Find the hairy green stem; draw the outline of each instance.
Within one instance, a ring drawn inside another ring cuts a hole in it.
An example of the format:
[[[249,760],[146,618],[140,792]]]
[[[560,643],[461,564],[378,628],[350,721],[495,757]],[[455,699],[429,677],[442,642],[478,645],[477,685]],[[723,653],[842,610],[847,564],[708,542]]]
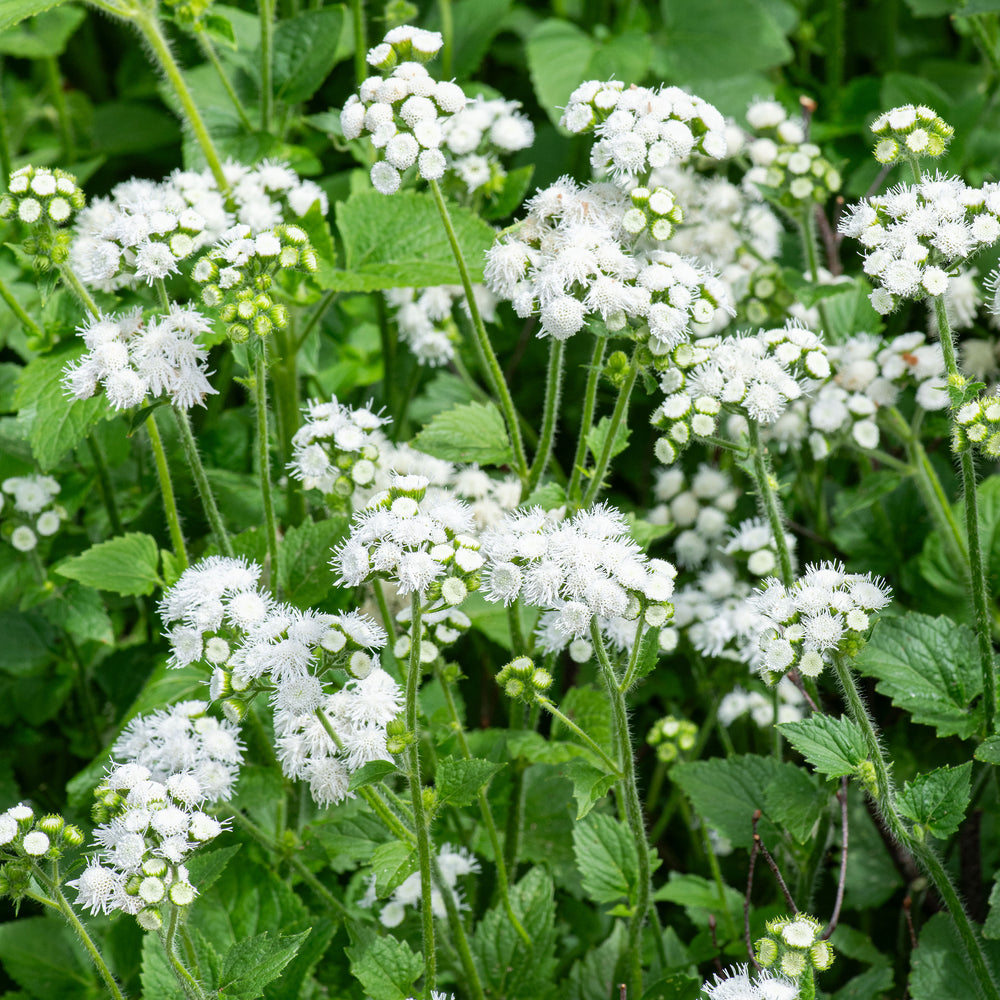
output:
[[[145,421],[145,425],[152,449],[174,554],[184,570],[190,564],[180,523],[179,515],[168,463],[162,441],[155,418],[155,411],[151,411]]]
[[[442,79],[451,79],[452,75],[454,35],[453,14],[450,0],[438,0],[438,7],[441,20],[441,31],[443,39],[443,45],[441,54],[442,62]]]
[[[398,661],[394,651],[396,636],[395,623],[392,618],[380,579],[376,578],[372,581],[376,601],[387,637],[387,642],[383,650],[383,655],[397,678],[402,678]]]
[[[780,502],[777,493],[777,483],[773,475],[766,451],[761,442],[758,425],[752,419],[748,423],[755,478],[760,502],[763,507],[774,537],[778,553],[782,582],[787,588],[793,584],[793,573],[790,549],[785,531]]]
[[[418,694],[422,670],[420,659],[421,635],[421,600],[419,592],[414,591],[411,598],[411,644],[405,691],[405,715],[406,727],[413,740],[407,749],[409,761],[409,781],[413,809],[421,887],[422,938],[425,963],[424,992],[428,998],[436,983],[436,958],[432,901],[431,856],[429,832],[424,808],[419,756],[419,736],[417,720]]]
[[[275,594],[280,594],[281,582],[277,528],[271,485],[270,468],[270,455],[268,435],[266,369],[263,349],[256,354],[254,377],[254,396],[255,400],[258,459],[258,465],[263,503],[270,566],[268,579]]]
[[[287,468],[294,452],[294,437],[300,425],[299,395],[297,353],[292,344],[291,330],[277,329],[274,332],[272,377],[274,381],[274,407],[278,423],[278,434],[283,467]],[[301,481],[288,474],[285,492],[287,524],[298,525],[305,519],[305,502]]]
[[[475,342],[480,363],[495,398],[499,401],[513,446],[515,470],[524,485],[528,480],[528,469],[520,426],[512,398],[483,322],[474,294],[468,269],[444,199],[437,181],[431,180],[429,184],[450,244],[451,249],[459,271],[475,335]]]
[[[208,33],[200,23],[196,23],[194,30],[196,37],[203,52],[215,70],[217,75],[233,105],[247,134],[252,134],[254,130],[253,126],[238,95],[237,94],[227,73],[219,58],[215,48]]]
[[[229,534],[215,500],[208,478],[206,470],[200,456],[187,411],[175,405],[172,409],[187,462],[201,499],[203,508],[221,552],[231,558],[234,554]]]
[[[93,433],[86,437],[86,442],[94,464],[98,482],[99,490],[109,518],[109,523],[114,535],[122,534],[122,525],[109,472],[102,448]]]
[[[608,656],[599,625],[594,617],[590,627],[591,639],[598,658],[602,674],[612,705],[613,725],[621,760],[619,771],[623,776],[618,782],[619,794],[625,806],[625,815],[637,850],[639,871],[636,903],[629,927],[628,944],[632,973],[632,990],[637,997],[643,994],[642,957],[642,930],[650,905],[650,889],[651,875],[648,842],[638,790],[625,699],[617,673]]]
[[[364,9],[364,0],[351,0],[351,9],[353,25],[354,47],[354,63],[356,84],[360,85],[368,76],[368,70],[366,60],[367,49],[366,28]]]
[[[630,690],[635,681],[635,677],[638,670],[638,664],[645,617],[641,612],[637,619],[634,639],[625,673],[620,685],[620,689],[624,695]]]
[[[64,263],[59,268],[60,274],[64,281],[78,297],[88,312],[95,317],[102,315],[95,301],[68,263]]]
[[[484,991],[455,898],[451,888],[442,877],[436,859],[432,857],[433,873],[445,907],[449,925],[465,978],[465,984],[473,1000],[486,1000]],[[432,992],[431,996],[442,996]]]
[[[258,0],[258,6],[260,26],[260,64],[261,86],[261,131],[268,132],[271,126],[273,103],[273,46],[274,24],[274,0]]]
[[[206,1000],[206,995],[199,983],[176,954],[174,945],[179,919],[180,908],[172,905],[167,929],[163,939],[164,948],[174,973],[175,977],[186,995],[194,1000]]]
[[[529,494],[535,489],[544,473],[550,458],[555,435],[556,419],[561,393],[561,388],[564,365],[564,355],[565,341],[557,340],[553,338],[550,342],[543,421],[542,429],[535,457],[530,469],[526,489]]]
[[[876,778],[876,802],[891,835],[908,849],[922,866],[944,902],[959,932],[973,970],[985,996],[992,1000],[1000,1000],[1000,992],[969,917],[966,913],[950,877],[930,847],[911,833],[897,810],[893,788],[885,759],[874,723],[855,683],[851,667],[843,656],[837,655],[832,660],[851,715],[862,731]]]
[[[544,696],[539,696],[537,700],[538,704],[581,740],[604,764],[617,781],[623,777],[623,772],[617,763],[584,731],[558,708],[551,700]]]
[[[591,481],[582,501],[582,507],[588,507],[594,503],[601,489],[610,464],[618,430],[627,414],[630,397],[638,375],[638,346],[633,352],[629,368],[619,392],[615,407],[612,413],[604,442],[593,471]]]
[[[819,263],[816,242],[816,232],[815,211],[820,211],[818,207],[810,205],[803,210],[799,220],[799,226],[800,236],[811,280],[814,287],[820,287],[819,274]],[[820,333],[824,342],[829,343],[833,342],[833,337],[827,314],[825,300],[821,298],[816,301],[817,312],[820,318]]]
[[[960,459],[968,552],[970,584],[974,609],[975,626],[983,681],[983,697],[987,737],[996,732],[997,699],[996,671],[991,633],[991,615],[979,529],[978,500],[975,469],[971,448],[967,443],[960,453]],[[955,347],[943,296],[935,296],[934,302],[942,351],[949,383],[955,385],[963,381],[958,369]]]

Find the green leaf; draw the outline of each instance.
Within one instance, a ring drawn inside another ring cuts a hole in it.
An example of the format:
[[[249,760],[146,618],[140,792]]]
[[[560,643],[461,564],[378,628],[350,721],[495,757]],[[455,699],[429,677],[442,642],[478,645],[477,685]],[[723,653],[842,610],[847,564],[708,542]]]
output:
[[[376,890],[380,898],[386,897],[405,880],[418,869],[418,861],[416,849],[401,841],[391,841],[376,848],[371,858],[372,870],[376,878]]]
[[[344,291],[368,291],[397,287],[423,287],[444,284],[459,284],[461,279],[436,205],[431,195],[407,191],[387,197],[373,191],[363,191],[336,205],[337,230],[344,249],[345,270],[320,269],[316,278],[322,287]],[[472,282],[482,281],[486,250],[492,245],[495,235],[492,228],[471,211],[452,204],[448,209]]]
[[[354,791],[361,787],[379,782],[391,774],[399,773],[396,765],[393,761],[379,760],[373,760],[368,762],[360,768],[352,773],[349,782],[349,791]]]
[[[537,487],[523,502],[520,506],[527,507],[537,506],[546,511],[555,509],[566,504],[566,496],[565,489],[556,483],[550,482]]]
[[[484,404],[474,402],[454,407],[437,415],[419,433],[412,443],[415,448],[440,459],[466,463],[476,462],[482,465],[507,465],[513,460],[513,454],[503,417],[493,403]]]
[[[768,784],[765,790],[765,802],[769,814],[780,827],[786,830],[798,844],[804,845],[810,843],[814,835],[817,823],[830,799],[829,789],[819,787],[819,778],[798,767],[786,768],[782,767]]]
[[[85,18],[87,12],[78,6],[48,10],[20,23],[16,28],[0,32],[0,53],[28,59],[55,58],[62,54],[69,39]]]
[[[675,871],[670,873],[668,882],[655,891],[652,900],[671,902],[683,906],[690,920],[700,928],[708,928],[710,916],[715,916],[723,927],[729,923],[733,929],[742,923],[744,894],[727,885],[723,884],[723,895],[721,899],[719,889],[714,881],[694,874],[683,874]]]
[[[69,584],[59,598],[42,605],[41,612],[52,625],[64,628],[77,641],[95,641],[110,646],[114,641],[113,625],[99,593],[91,587],[84,587],[74,582]]]
[[[0,32],[5,32],[25,19],[59,6],[67,0],[5,0],[0,9]]]
[[[543,865],[538,865],[530,870],[509,892],[511,906],[532,942],[529,950],[513,928],[502,903],[489,910],[480,921],[470,943],[473,954],[481,971],[485,996],[514,1000],[527,1000],[551,996],[551,984],[555,982],[556,958],[555,905],[552,879]]]
[[[3,637],[3,656],[0,660],[0,668],[5,673],[16,676],[26,676],[34,674],[51,659],[55,633],[43,616],[33,612],[0,611],[0,633]]]
[[[637,680],[645,677],[653,671],[659,660],[661,653],[659,642],[660,628],[649,628],[643,636],[640,642],[640,646],[635,677]]]
[[[976,749],[974,755],[975,759],[994,765],[1000,766],[1000,737],[994,736],[986,738]]]
[[[57,573],[91,587],[124,595],[149,595],[162,582],[157,571],[159,549],[151,536],[140,533],[128,533],[92,547],[81,555],[67,560],[55,567]]]
[[[505,762],[496,762],[480,759],[466,759],[451,757],[439,761],[435,779],[435,785],[440,803],[448,803],[458,806],[469,806],[476,799],[479,789],[485,786],[497,772],[506,766]]]
[[[0,924],[0,963],[7,974],[35,998],[58,998],[62,1000],[92,1000],[101,994],[96,972],[83,949],[68,926],[60,920],[43,917],[23,917],[17,920]]]
[[[615,782],[616,778],[605,770],[594,765],[580,758],[574,758],[566,762],[562,771],[574,785],[574,796],[577,802],[577,821],[581,820],[588,815],[595,804],[603,799]]]
[[[14,403],[19,411],[18,421],[30,428],[29,437],[34,455],[43,471],[51,470],[68,451],[77,446],[99,420],[107,409],[106,401],[99,395],[87,400],[72,400],[65,397],[62,382],[64,369],[82,356],[86,349],[85,345],[81,342],[72,343],[68,349],[54,352],[30,362],[23,371]]]
[[[974,633],[966,626],[960,625],[943,616],[935,618],[912,611],[898,618],[879,620],[869,641],[857,657],[856,666],[862,674],[876,678],[878,691],[892,699],[893,704],[910,712],[915,722],[934,726],[939,736],[957,735],[964,739],[976,732],[981,724],[982,709],[971,705],[983,689]]]
[[[601,418],[599,422],[589,430],[587,437],[587,445],[595,459],[601,455],[611,426],[611,418],[606,416]],[[618,425],[611,451],[611,458],[615,457],[627,448],[631,432],[624,421]]]
[[[294,935],[284,935],[267,932],[248,938],[237,940],[224,956],[220,980],[219,1000],[254,1000],[263,995],[264,987],[279,976],[286,965],[290,962],[310,931],[306,930]]]
[[[155,934],[146,934],[143,939],[140,981],[143,996],[160,1000],[186,1000],[186,996],[176,979],[160,938]]]
[[[835,718],[822,714],[816,714],[802,721],[782,724],[778,727],[790,744],[820,773],[833,778],[854,774],[859,764],[868,758],[864,737],[858,725],[847,717]]]
[[[584,892],[593,902],[601,904],[620,902],[623,898],[634,904],[638,881],[638,859],[636,847],[630,831],[621,823],[602,813],[592,813],[574,827],[573,838],[574,855],[582,879]]]
[[[229,863],[239,852],[242,847],[241,843],[231,846],[219,848],[208,852],[200,851],[192,854],[187,864],[192,884],[196,886],[200,894],[206,892],[219,878]]]
[[[617,982],[615,974],[619,959],[627,945],[627,933],[623,921],[615,921],[610,936],[600,944],[574,963],[567,980],[566,989],[566,1000],[606,1000],[613,995],[612,991]]]
[[[915,822],[914,832],[920,839],[926,832],[939,839],[946,839],[957,831],[963,819],[971,797],[971,775],[972,761],[956,767],[945,766],[927,774],[919,775],[909,782],[905,783],[897,798],[899,813]]]
[[[353,924],[349,929],[354,944],[345,951],[351,961],[351,971],[372,1000],[403,1000],[412,994],[410,987],[423,970],[424,964],[421,958],[412,951],[409,945],[390,936],[376,937],[374,931]]]
[[[330,565],[330,551],[346,534],[349,523],[347,515],[334,515],[317,523],[308,518],[298,525],[287,528],[281,543],[281,565],[285,598],[291,603],[299,607],[308,608],[320,603],[333,588],[335,576]]]
[[[105,155],[117,155],[150,151],[167,147],[175,148],[180,141],[181,132],[176,119],[157,105],[147,101],[110,101],[99,104],[94,110],[91,125],[95,151]]]
[[[643,994],[641,1000],[699,1000],[703,996],[701,987],[703,982],[699,979],[682,972],[672,972],[650,984]]]
[[[529,165],[509,171],[504,179],[503,187],[498,193],[487,196],[484,202],[483,217],[491,221],[502,219],[513,214],[520,205],[528,191],[534,171],[534,165]]]
[[[911,969],[909,983],[912,1000],[940,1000],[945,997],[976,997],[980,995],[980,987],[977,979],[966,962],[965,953],[951,918],[946,913],[936,913],[921,927],[918,947],[912,950]],[[992,942],[983,942],[987,960],[995,969],[1000,963],[1000,946]]]
[[[994,877],[994,882],[989,899],[989,911],[982,930],[983,937],[992,940],[1000,939],[1000,871]]]
[[[344,5],[337,4],[317,10],[304,11],[291,18],[281,19],[275,28],[273,43],[273,79],[275,99],[288,104],[295,104],[308,100],[321,86],[335,64],[344,20]]]

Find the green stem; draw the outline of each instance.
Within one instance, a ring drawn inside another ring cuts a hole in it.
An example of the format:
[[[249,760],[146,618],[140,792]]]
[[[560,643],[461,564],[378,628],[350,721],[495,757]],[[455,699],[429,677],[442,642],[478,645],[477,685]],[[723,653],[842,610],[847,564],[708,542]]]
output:
[[[703,817],[699,815],[701,836],[704,850],[710,867],[717,892],[719,904],[719,908],[725,916],[728,934],[732,940],[737,939],[739,935],[729,907],[726,902],[725,886],[717,856],[708,833],[708,826]]]
[[[632,969],[632,991],[637,998],[643,994],[642,959],[642,930],[650,905],[650,887],[651,877],[648,842],[638,790],[624,694],[614,666],[610,662],[596,617],[590,625],[591,638],[612,705],[614,729],[621,758],[620,772],[622,776],[618,783],[619,794],[625,805],[625,814],[637,851],[639,868],[636,905],[629,927],[628,945]]]
[[[234,552],[230,539],[210,485],[206,471],[201,459],[188,415],[184,409],[174,406],[172,410],[179,431],[179,435],[186,459],[201,499],[203,508],[221,552],[232,559]]]
[[[155,13],[136,4],[131,15],[131,19],[145,39],[180,102],[184,117],[201,149],[211,172],[221,193],[226,197],[229,193],[229,185],[223,170],[221,160],[179,66],[173,57],[160,22]]]
[[[529,494],[536,488],[548,464],[555,436],[556,416],[559,404],[564,363],[564,355],[565,341],[551,339],[550,343],[543,422],[542,429],[535,458],[530,468],[526,490]]]
[[[639,369],[637,347],[633,353],[628,371],[620,390],[603,445],[592,474],[591,482],[583,498],[582,507],[588,507],[593,504],[601,488],[610,464],[618,429],[626,415],[631,394],[636,381]]]
[[[429,184],[444,227],[460,274],[475,335],[475,341],[480,364],[489,381],[491,390],[500,403],[514,450],[514,467],[523,484],[527,483],[528,469],[520,427],[513,401],[483,322],[475,297],[467,266],[444,199],[437,181],[431,180]]]
[[[989,62],[995,78],[993,88],[1000,79],[1000,55],[997,50],[997,46],[987,31],[984,24],[984,15],[978,14],[967,17],[966,22],[973,28],[973,33],[981,50]]]
[[[506,610],[513,651],[516,655],[526,655],[528,648],[527,642],[525,638],[521,621],[521,602],[519,597],[515,602],[507,606]]]
[[[270,478],[270,456],[268,435],[266,369],[263,350],[257,353],[255,364],[254,389],[255,400],[259,475],[264,506],[264,511],[270,567],[269,578],[273,592],[280,594],[281,581],[277,529]]]
[[[758,425],[753,420],[749,420],[748,425],[753,461],[754,473],[760,501],[764,509],[774,537],[778,553],[782,582],[787,588],[793,584],[793,573],[790,549],[784,527],[784,523],[779,499],[777,495],[777,483],[771,470],[766,451],[761,443]]]
[[[122,525],[109,472],[102,449],[94,434],[89,434],[86,440],[89,451],[93,460],[98,480],[99,489],[109,518],[109,523],[114,535],[122,534]]]
[[[258,0],[260,27],[260,55],[261,93],[261,130],[266,133],[270,131],[273,103],[273,87],[272,83],[273,61],[274,0]]]
[[[623,777],[623,773],[618,764],[585,732],[571,719],[567,716],[547,697],[539,696],[537,700],[539,705],[549,713],[580,739],[582,743],[598,756],[612,775],[618,780]]]
[[[0,55],[0,190],[6,191],[12,166],[8,136],[8,122],[6,110],[6,104],[3,91],[3,59]]]
[[[57,115],[63,159],[68,164],[76,160],[76,154],[72,124],[65,98],[62,79],[57,58],[53,56],[48,56],[43,60],[51,96]]]
[[[432,901],[431,861],[430,838],[424,806],[419,757],[419,737],[417,721],[418,693],[422,671],[420,659],[421,635],[421,601],[419,592],[414,591],[411,598],[411,644],[405,691],[405,718],[407,730],[413,739],[407,750],[409,761],[409,780],[414,817],[421,887],[422,937],[425,964],[424,993],[429,996],[436,983],[436,958]]]
[[[490,840],[495,862],[498,889],[508,918],[518,935],[529,949],[533,948],[532,940],[514,911],[510,901],[508,877],[499,836],[488,797],[481,787],[477,795],[481,815]],[[472,756],[461,720],[459,716],[450,685],[439,671],[438,677],[445,699],[451,722],[452,730],[456,734],[464,759],[471,760]]]
[[[967,444],[960,453],[960,459],[968,550],[970,582],[975,616],[975,623],[983,681],[983,696],[987,737],[996,732],[997,697],[996,670],[991,634],[989,600],[979,531],[978,500],[975,469],[971,449]],[[944,296],[935,296],[934,303],[943,355],[949,383],[955,385],[965,382],[959,372],[953,338],[945,306]]]
[[[274,333],[274,363],[272,369],[274,384],[274,408],[277,416],[281,459],[285,468],[294,453],[293,439],[300,423],[297,353],[291,342],[290,330],[276,329]],[[300,481],[290,474],[287,478],[286,495],[287,524],[299,525],[305,517],[305,503]]]
[[[301,349],[309,335],[315,327],[327,310],[340,295],[340,291],[328,291],[316,305],[305,324],[294,345],[296,353]]]
[[[247,134],[253,134],[254,128],[221,62],[209,36],[200,22],[196,24],[194,30],[201,49],[215,70],[217,75],[233,105]]]
[[[465,977],[465,984],[474,1000],[485,1000],[485,995],[453,892],[441,876],[436,859],[432,859],[435,879],[445,906],[449,924]],[[442,994],[431,992],[430,996],[442,996]]]
[[[438,5],[441,21],[441,27],[443,39],[443,45],[441,54],[442,64],[442,79],[451,79],[452,75],[453,49],[454,33],[451,0],[438,0]]]
[[[368,76],[368,70],[366,60],[367,49],[366,26],[364,11],[364,0],[351,0],[351,8],[353,25],[354,45],[354,61],[356,84],[360,85]]]
[[[627,693],[633,685],[637,671],[643,631],[644,614],[640,614],[637,620],[633,643],[625,673],[620,685],[621,690],[623,694]]]
[[[800,221],[800,238],[802,242],[811,279],[814,286],[819,286],[819,263],[816,242],[816,226],[814,212],[821,209],[810,207],[804,208]],[[818,314],[820,318],[821,334],[824,342],[830,343],[832,339],[832,330],[828,320],[825,299],[819,298],[816,303]]]
[[[174,941],[178,927],[180,907],[172,906],[167,930],[163,940],[165,951],[173,969],[175,975],[185,994],[197,1000],[205,1000],[206,996],[199,983],[181,961],[174,948]]]
[[[894,793],[883,753],[873,721],[855,683],[851,668],[843,656],[836,655],[832,660],[852,717],[862,730],[876,778],[876,802],[892,836],[911,852],[927,873],[953,919],[965,946],[969,960],[985,996],[992,1000],[1000,1000],[1000,993],[970,920],[964,909],[950,877],[932,850],[921,840],[914,836],[906,826],[897,810]]]
[[[69,265],[65,263],[60,266],[60,273],[63,279],[80,300],[83,305],[92,316],[97,317],[101,315],[100,310],[93,298]]]
[[[397,679],[402,677],[398,661],[394,651],[396,636],[395,624],[390,613],[380,579],[376,578],[372,582],[376,601],[387,637],[387,643],[383,650],[383,654]]]
[[[146,420],[145,425],[152,449],[174,554],[183,569],[187,568],[189,561],[182,531],[172,482],[164,448],[155,417],[155,411],[150,411]]]
[[[41,341],[44,336],[44,331],[27,313],[13,294],[5,282],[0,277],[0,296],[20,323],[28,335]]]

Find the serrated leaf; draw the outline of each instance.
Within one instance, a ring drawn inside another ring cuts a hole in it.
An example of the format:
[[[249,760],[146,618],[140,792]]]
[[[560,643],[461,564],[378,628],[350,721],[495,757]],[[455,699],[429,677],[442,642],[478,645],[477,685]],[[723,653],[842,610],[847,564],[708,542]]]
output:
[[[992,940],[1000,939],[1000,872],[994,876],[994,882],[989,899],[989,911],[982,930],[983,937]]]
[[[110,646],[114,641],[114,633],[112,623],[102,600],[97,591],[90,587],[84,587],[74,582],[67,585],[61,596],[56,600],[48,602],[41,607],[41,611],[49,622],[64,629],[77,641],[95,641]]]
[[[768,812],[778,825],[787,831],[798,844],[806,845],[811,841],[818,821],[830,799],[829,790],[819,787],[819,780],[803,768],[793,767],[779,770],[765,788],[765,801]]]
[[[376,848],[372,855],[372,870],[376,878],[376,889],[379,898],[385,898],[404,881],[418,869],[418,861],[416,849],[400,841],[391,841]]]
[[[128,533],[94,546],[79,556],[67,560],[55,567],[56,573],[94,588],[124,595],[150,595],[157,586],[163,585],[157,570],[159,551],[156,542],[151,536],[141,533]]]
[[[638,881],[638,854],[631,832],[623,824],[602,813],[591,813],[573,829],[573,844],[577,867],[581,875],[584,891],[592,901],[601,904],[617,903],[623,898],[634,904]]]
[[[273,42],[273,82],[275,99],[288,104],[296,104],[307,100],[318,90],[336,63],[344,17],[344,5],[338,4],[319,9],[303,11],[293,17],[281,19],[276,25]]]
[[[636,680],[643,678],[652,672],[659,660],[661,653],[659,641],[660,635],[660,628],[650,628],[643,634],[640,644],[640,649],[637,661],[637,667],[635,676]]]
[[[27,59],[55,58],[62,54],[70,37],[85,19],[86,12],[78,6],[48,10],[20,23],[16,28],[5,31],[0,30],[0,53]]]
[[[574,758],[566,763],[562,773],[573,783],[574,797],[577,802],[577,821],[581,820],[589,814],[594,805],[606,795],[616,780],[615,776],[600,768],[580,758]]]
[[[912,1000],[940,1000],[944,997],[976,997],[981,995],[979,983],[966,961],[964,948],[959,945],[959,938],[951,917],[945,913],[936,913],[921,927],[918,947],[913,950],[909,983]],[[1000,961],[1000,945],[987,940],[983,949],[989,962],[995,969]]]
[[[954,768],[945,766],[927,774],[919,775],[910,782],[906,782],[897,797],[897,806],[901,814],[914,822],[916,833],[920,836],[927,833],[939,839],[946,839],[957,831],[963,819],[971,797],[971,775],[972,761]]]
[[[354,944],[345,951],[351,962],[351,972],[373,1000],[403,1000],[412,994],[410,987],[423,970],[424,964],[421,958],[415,954],[407,944],[388,935],[379,937],[366,928],[351,926],[351,934]]]
[[[587,445],[595,459],[599,457],[604,449],[611,424],[611,417],[604,416],[589,431],[587,437]],[[611,458],[615,457],[627,448],[631,432],[623,420],[617,427],[611,450]]]
[[[504,419],[494,404],[473,402],[454,407],[435,416],[411,442],[418,450],[447,461],[499,466],[509,464],[514,458]]]
[[[860,727],[852,720],[846,717],[836,718],[823,714],[817,714],[801,721],[781,724],[778,728],[793,747],[820,773],[833,778],[854,774],[858,765],[868,757],[866,744]]]
[[[857,669],[863,674],[878,679],[877,690],[891,699],[893,704],[910,712],[915,722],[934,726],[939,736],[957,735],[968,739],[981,725],[982,709],[971,705],[982,691],[982,679],[974,634],[970,629],[943,616],[935,618],[912,611],[898,618],[880,620],[856,660]]]
[[[440,802],[460,806],[468,806],[476,799],[479,789],[486,785],[496,773],[507,765],[503,762],[494,762],[477,758],[467,759],[453,757],[444,759],[439,762],[435,777],[435,787]]]
[[[288,528],[281,543],[281,567],[285,597],[291,603],[299,607],[312,607],[325,598],[334,586],[335,575],[330,565],[330,550],[345,536],[350,520],[344,515],[335,515],[315,523],[308,518],[298,525]]]
[[[192,884],[198,889],[199,893],[204,893],[217,881],[229,863],[241,850],[242,845],[238,844],[220,848],[208,852],[200,851],[192,854],[187,863]]]
[[[57,997],[61,1000],[90,1000],[99,994],[97,975],[85,952],[68,926],[60,921],[46,917],[24,917],[0,925],[0,961],[5,972],[34,997]]]
[[[0,10],[0,32],[6,31],[27,18],[59,6],[67,0],[5,0]]]
[[[348,791],[354,791],[361,787],[379,782],[391,774],[398,773],[398,768],[393,761],[379,760],[371,760],[352,773],[349,782]]]
[[[619,921],[614,924],[609,937],[575,962],[568,976],[566,986],[566,1000],[608,1000],[617,981],[615,975],[618,962],[627,944],[626,924]]]
[[[140,980],[143,997],[154,997],[158,1000],[186,1000],[186,996],[176,979],[160,938],[155,934],[145,934],[143,941]]]
[[[322,287],[347,291],[368,291],[397,287],[420,287],[460,283],[460,276],[434,200],[429,194],[402,191],[388,198],[374,191],[363,191],[336,205],[337,230],[344,249],[345,267],[342,271],[321,267],[315,278]],[[482,281],[486,250],[492,245],[495,234],[490,226],[469,210],[449,204],[449,213],[472,280]]]
[[[1000,766],[1000,737],[994,736],[986,739],[976,748],[974,755],[975,759],[994,765]]]
[[[654,901],[672,902],[684,907],[689,918],[697,927],[708,927],[710,916],[715,916],[721,926],[729,925],[732,933],[742,921],[744,894],[723,883],[721,898],[718,886],[714,881],[698,875],[671,872],[667,883],[656,890],[652,897]]]
[[[43,471],[51,470],[70,450],[78,445],[105,413],[108,405],[101,395],[85,400],[72,400],[65,396],[62,381],[64,369],[82,356],[87,347],[81,341],[70,345],[68,349],[60,350],[30,362],[23,371],[16,395],[15,403],[19,411],[18,421],[30,428],[29,435],[33,453]]]
[[[292,959],[310,932],[306,930],[294,935],[284,935],[267,932],[236,941],[224,957],[220,977],[219,1000],[255,1000],[263,994],[264,987],[279,976],[284,968]]]

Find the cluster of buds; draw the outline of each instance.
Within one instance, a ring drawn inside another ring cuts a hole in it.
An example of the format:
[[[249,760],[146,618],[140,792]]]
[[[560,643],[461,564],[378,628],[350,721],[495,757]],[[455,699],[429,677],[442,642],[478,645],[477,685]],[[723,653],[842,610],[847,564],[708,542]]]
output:
[[[373,186],[382,194],[389,195],[399,190],[403,171],[415,166],[420,176],[428,181],[443,178],[447,163],[442,147],[446,139],[444,128],[447,119],[466,107],[467,99],[458,83],[434,81],[423,65],[439,51],[443,43],[441,34],[402,25],[390,31],[382,42],[367,53],[367,62],[382,74],[368,78],[362,83],[358,94],[351,94],[341,113],[341,126],[345,138],[352,141],[367,132],[379,158],[370,173]]]
[[[276,302],[270,293],[276,271],[293,269],[314,273],[318,266],[317,255],[304,230],[297,226],[282,224],[253,236],[249,226],[241,224],[231,228],[217,246],[200,259],[191,272],[194,280],[203,285],[201,300],[208,308],[219,309],[219,315],[228,325],[228,335],[235,343],[245,342],[252,332],[260,338],[267,337],[275,328],[282,329],[289,323],[286,306]]]
[[[822,925],[812,917],[800,913],[790,918],[786,917],[768,921],[766,925],[768,936],[760,939],[754,943],[757,963],[765,969],[774,971],[797,982],[807,975],[811,978],[813,972],[827,971],[833,963],[835,956],[833,948],[822,936]]]
[[[645,187],[637,187],[631,191],[630,196],[633,207],[626,212],[621,223],[625,231],[635,236],[648,232],[651,238],[661,242],[670,239],[674,232],[674,227],[683,221],[684,213],[671,191],[661,186],[651,191]]]
[[[519,656],[504,666],[498,673],[496,679],[508,697],[530,703],[545,697],[545,693],[553,682],[553,677],[546,669],[536,666],[528,656]]]
[[[737,322],[743,321],[752,326],[762,327],[769,326],[776,322],[782,322],[790,313],[790,309],[797,301],[795,293],[788,285],[784,274],[780,266],[769,261],[756,267],[748,278],[746,296],[739,301],[737,308]]]
[[[960,451],[972,446],[978,446],[986,456],[994,460],[1000,457],[1000,394],[995,392],[967,403],[960,407],[955,417],[955,449]]]
[[[44,860],[58,859],[66,849],[81,847],[85,836],[77,826],[66,824],[62,816],[51,814],[36,819],[31,806],[20,804],[0,814],[0,896],[9,896],[16,902],[21,900],[30,887],[33,866]]]
[[[85,196],[74,176],[61,170],[28,165],[10,174],[7,191],[0,196],[0,220],[16,220],[31,228],[31,235],[23,239],[22,248],[32,259],[35,271],[44,272],[54,266],[59,267],[68,260],[71,241],[71,235],[66,227],[74,213],[85,206]]]
[[[33,475],[6,478],[0,485],[0,513],[7,503],[3,493],[10,494],[13,500],[13,525],[5,524],[4,535],[10,529],[8,540],[15,549],[21,552],[30,552],[38,545],[38,536],[51,536],[57,532],[66,513],[64,509],[57,505],[51,506],[60,489],[60,484],[50,476]]]
[[[691,750],[694,746],[697,738],[698,728],[696,724],[686,719],[678,719],[671,715],[659,719],[651,728],[647,736],[647,743],[654,748],[659,761],[666,764],[671,763],[684,753]]]
[[[166,4],[177,23],[185,27],[198,29],[212,5],[213,0],[166,0]]]
[[[904,105],[879,115],[869,127],[878,140],[873,154],[880,164],[894,164],[899,158],[939,157],[944,153],[954,133],[954,128],[943,120],[933,109],[925,106]]]

